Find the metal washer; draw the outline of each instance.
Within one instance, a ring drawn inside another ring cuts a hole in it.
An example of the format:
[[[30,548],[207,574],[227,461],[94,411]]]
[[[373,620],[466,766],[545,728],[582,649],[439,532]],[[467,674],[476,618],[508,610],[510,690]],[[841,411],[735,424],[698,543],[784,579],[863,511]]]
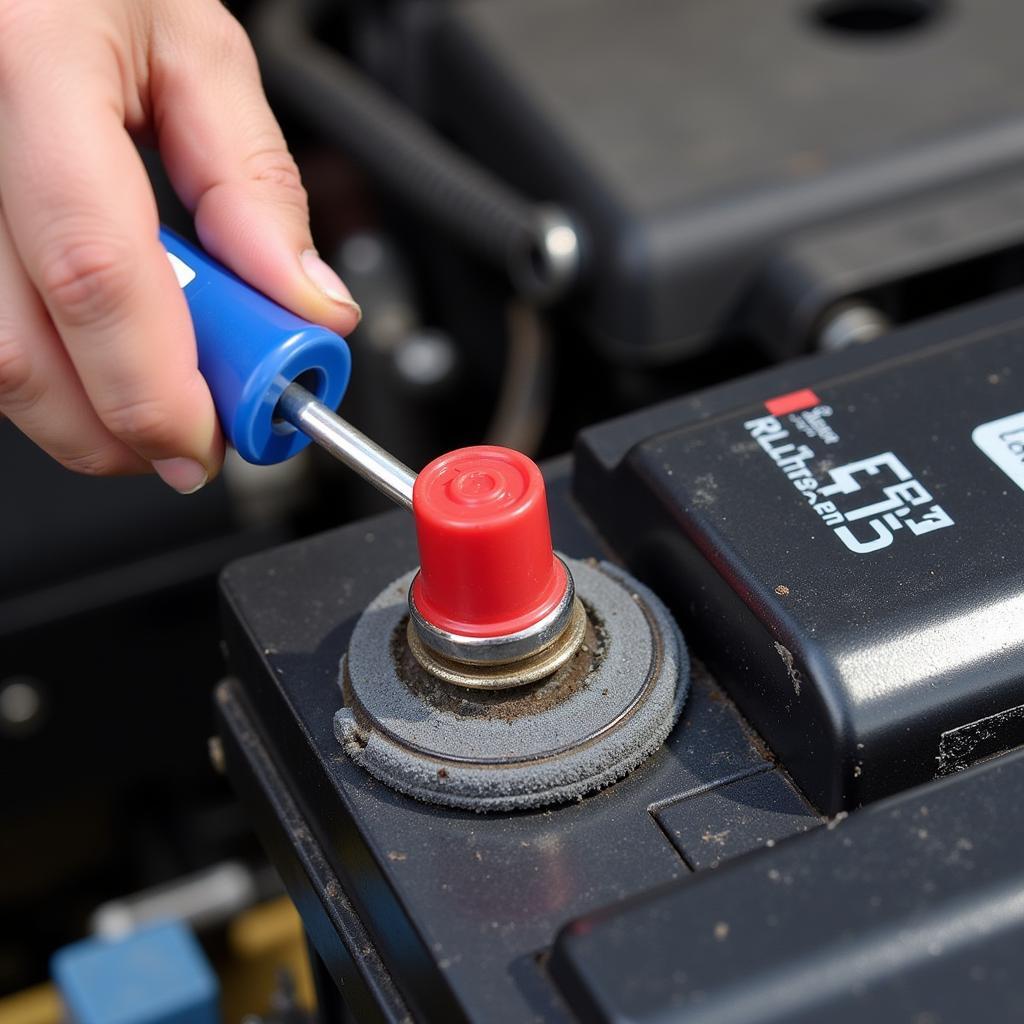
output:
[[[565,591],[558,605],[539,621],[517,633],[499,637],[472,637],[444,631],[426,620],[420,613],[415,600],[415,575],[409,590],[408,602],[410,614],[409,639],[417,659],[428,670],[438,674],[435,663],[439,658],[441,664],[451,661],[471,666],[506,665],[536,655],[562,641],[579,611],[572,574],[562,560],[558,559],[565,570],[566,582]],[[510,672],[508,681],[503,683],[463,681],[462,685],[500,688],[504,685],[514,685],[515,672]],[[575,652],[575,647],[569,644],[563,662]]]
[[[386,588],[368,607],[357,624],[340,673],[347,704],[334,716],[335,735],[353,761],[389,786],[423,801],[479,811],[510,811],[577,799],[625,776],[661,745],[679,716],[689,688],[689,661],[682,635],[664,606],[649,590],[614,565],[566,560],[575,580],[577,594],[600,627],[603,642],[588,673],[561,698],[522,714],[522,691],[481,694],[452,687],[454,708],[427,698],[403,679],[398,658],[404,638],[410,573]]]
[[[437,678],[469,689],[482,690],[510,689],[545,678],[558,670],[572,658],[584,641],[587,623],[587,615],[582,603],[574,596],[560,634],[532,653],[513,661],[469,664],[440,656],[423,643],[422,635],[416,628],[414,604],[410,593],[410,618],[407,630],[407,641],[411,652],[423,669]]]

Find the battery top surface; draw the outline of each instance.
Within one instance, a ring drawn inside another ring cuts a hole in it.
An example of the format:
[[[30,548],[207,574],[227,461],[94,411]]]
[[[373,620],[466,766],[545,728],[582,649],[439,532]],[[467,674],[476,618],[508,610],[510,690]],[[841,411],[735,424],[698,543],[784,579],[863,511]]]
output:
[[[706,657],[732,685],[733,694],[811,797],[829,811],[849,806],[961,768],[1024,740],[1024,558],[1019,541],[1024,502],[1024,330],[1016,316],[993,323],[973,312],[840,360],[804,360],[797,368],[753,377],[718,396],[715,414],[666,431],[662,409],[658,433],[631,445],[627,455],[606,470],[631,483],[628,512],[607,513],[592,480],[596,459],[586,459],[577,487],[587,507],[634,564],[670,594],[684,627],[696,630]],[[679,420],[692,420],[701,400],[679,408]],[[598,451],[604,427],[582,443]],[[999,313],[1024,313],[1024,306],[1002,302]]]

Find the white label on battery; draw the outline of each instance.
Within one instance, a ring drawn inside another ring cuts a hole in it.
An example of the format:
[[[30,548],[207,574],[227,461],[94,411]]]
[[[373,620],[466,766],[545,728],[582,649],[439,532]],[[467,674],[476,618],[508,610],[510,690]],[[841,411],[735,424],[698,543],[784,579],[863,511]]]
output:
[[[176,276],[179,286],[183,289],[194,280],[196,276],[196,272],[170,251],[166,253]]]
[[[1024,491],[1024,411],[991,422],[983,424],[974,429],[972,436],[974,443],[1019,487]]]

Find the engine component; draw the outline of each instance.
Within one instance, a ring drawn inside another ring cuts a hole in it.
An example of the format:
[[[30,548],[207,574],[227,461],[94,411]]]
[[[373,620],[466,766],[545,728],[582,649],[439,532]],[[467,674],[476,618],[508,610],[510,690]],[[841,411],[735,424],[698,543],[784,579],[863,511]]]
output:
[[[544,302],[556,299],[576,283],[584,256],[577,228],[570,215],[551,203],[535,203],[447,142],[426,123],[392,99],[378,85],[318,40],[312,26],[325,11],[322,2],[260,3],[250,21],[269,88],[325,136],[362,162],[377,180],[388,185],[399,197],[412,202],[431,220],[497,263],[508,275],[514,287],[531,300]]]
[[[446,164],[428,174],[423,157],[438,143],[415,132],[416,147],[389,145],[387,128],[419,116],[433,121],[453,152],[487,168],[506,193],[534,196],[572,211],[573,228],[584,240],[583,287],[572,297],[573,309],[595,343],[619,361],[660,363],[682,359],[737,334],[750,335],[781,356],[810,348],[823,313],[858,296],[897,324],[914,317],[923,290],[926,312],[949,307],[949,287],[934,277],[955,268],[965,280],[978,259],[1011,267],[1023,243],[1021,96],[1024,76],[1016,42],[1024,31],[1024,10],[1003,0],[890,0],[886,2],[661,0],[645,3],[643,17],[617,0],[449,0],[356,6],[348,36],[356,58],[407,106],[391,102],[386,115],[361,99],[362,81],[305,28],[296,4],[275,0],[257,38],[270,72],[269,87],[328,138],[398,187],[410,210],[438,223],[437,208],[457,206]],[[477,221],[460,233],[490,229],[498,206],[462,203]],[[550,271],[552,245],[540,246],[537,265]],[[324,24],[316,4],[305,12],[308,25]],[[993,288],[995,269],[977,287]]]
[[[218,1010],[219,983],[200,946],[186,925],[175,920],[148,926],[116,939],[90,938],[64,948],[53,957],[53,973],[71,1017],[78,1024],[216,1024],[221,1019]]]

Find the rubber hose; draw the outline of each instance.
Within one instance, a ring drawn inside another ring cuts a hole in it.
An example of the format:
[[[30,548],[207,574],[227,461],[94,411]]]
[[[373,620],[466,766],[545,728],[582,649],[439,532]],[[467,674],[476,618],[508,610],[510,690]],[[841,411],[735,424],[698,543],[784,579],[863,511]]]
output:
[[[428,124],[394,100],[361,71],[312,36],[310,25],[318,5],[307,0],[266,0],[254,8],[249,23],[268,91],[298,114],[324,138],[364,167],[375,179],[468,246],[504,269],[518,292],[533,301],[551,301],[572,285],[579,268],[578,242],[572,221],[558,209],[525,199],[441,138]]]

